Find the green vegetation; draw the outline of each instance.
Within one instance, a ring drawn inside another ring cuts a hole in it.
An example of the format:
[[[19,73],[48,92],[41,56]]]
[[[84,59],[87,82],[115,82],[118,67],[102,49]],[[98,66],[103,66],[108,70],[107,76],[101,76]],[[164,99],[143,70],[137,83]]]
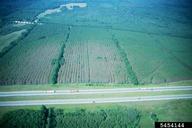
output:
[[[28,127],[32,128],[36,127],[37,128],[42,128],[41,125],[42,127],[41,123],[42,125],[41,121],[42,122],[41,118],[41,114],[39,110],[29,110],[21,109],[19,110],[13,111],[8,113],[4,115],[3,119],[1,120],[0,127],[3,128],[13,128],[11,127],[19,128],[23,127],[24,128],[30,128]]]
[[[57,79],[58,73],[60,67],[59,60],[53,60],[54,62],[52,70],[50,77],[49,83],[52,84],[56,84],[57,83]]]
[[[42,120],[41,124],[42,128],[46,128],[48,115],[50,115],[49,112],[49,110],[45,107],[47,106],[42,105],[41,110],[41,122]]]
[[[140,112],[139,112],[135,109],[127,109],[122,107],[122,108],[100,110],[94,111],[91,112],[84,109],[77,110],[74,112],[65,112],[65,110],[61,109],[47,108],[44,106],[42,106],[41,111],[37,110],[27,110],[21,109],[10,112],[6,114],[5,114],[0,123],[1,128],[7,128],[11,127],[20,128],[34,127],[51,128],[59,128],[63,127],[70,128],[77,128],[75,127],[84,128],[91,128],[89,127],[96,128],[100,127],[102,128],[111,127],[115,127],[138,128],[139,126],[140,116]]]
[[[153,128],[153,124],[155,120],[162,121],[184,121],[188,122],[192,121],[191,114],[192,110],[190,109],[192,106],[192,100],[174,100],[172,101],[156,101],[124,103],[114,104],[98,104],[76,105],[56,105],[52,106],[52,105],[46,107],[34,106],[12,107],[1,107],[0,112],[1,121],[0,122],[1,126],[5,126],[1,128],[8,126],[13,126],[12,120],[18,121],[17,126],[20,127],[25,125],[28,123],[35,122],[32,124],[38,126],[38,124],[42,124],[42,109],[46,114],[48,111],[47,117],[46,126],[59,127],[64,126],[62,125],[69,126],[74,126],[78,125],[83,127],[87,127],[90,123],[94,124],[90,126],[97,126],[101,122],[102,122],[100,126],[104,127],[106,126],[113,126],[117,125],[116,127],[122,126],[123,124],[128,126],[136,124],[141,127],[146,128]],[[37,118],[29,118],[32,122],[26,122],[23,125],[23,121],[27,120],[25,119],[32,114],[36,115],[32,116]],[[17,112],[22,112],[25,116],[21,116],[21,113]],[[132,120],[132,123],[128,122]],[[18,120],[19,118],[20,122]]]
[[[151,113],[151,118],[154,122],[158,122],[158,118],[156,114],[155,113]]]
[[[48,111],[47,124],[47,128],[54,128],[56,125],[57,124],[56,120],[55,120],[57,115],[55,113],[54,108],[49,108]]]

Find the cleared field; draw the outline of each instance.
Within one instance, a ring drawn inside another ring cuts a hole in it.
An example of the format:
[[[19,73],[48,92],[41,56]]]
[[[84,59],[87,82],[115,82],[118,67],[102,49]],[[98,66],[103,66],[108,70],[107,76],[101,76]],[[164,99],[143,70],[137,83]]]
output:
[[[22,30],[14,32],[13,32],[9,34],[1,36],[0,34],[0,43],[1,41],[0,48],[0,53],[6,46],[7,48],[10,44],[10,43],[16,40],[20,37],[21,37],[22,33],[26,32],[26,30]]]
[[[52,70],[52,64],[51,64],[53,59],[57,58],[58,54],[59,54],[59,50],[61,43],[65,37],[65,32],[67,32],[67,30],[65,27],[59,26],[54,25],[54,26],[49,25],[49,27],[46,25],[41,25],[39,26],[38,26],[32,31],[30,35],[25,38],[25,39],[18,43],[19,44],[15,47],[4,56],[1,58],[0,63],[0,72],[1,70],[0,77],[0,83],[1,85],[14,84],[33,84],[48,83],[50,74]]]
[[[6,54],[8,52],[14,47],[16,46],[19,41],[27,35],[27,33],[28,33],[30,32],[25,29],[21,29],[16,31],[12,30],[15,31],[7,34],[1,35],[0,36],[0,58]]]
[[[61,67],[58,74],[58,83],[87,83],[91,82],[96,83],[129,83],[128,78],[126,71],[124,71],[125,67],[125,64],[122,59],[119,55],[117,47],[115,45],[112,40],[108,31],[101,29],[87,29],[79,28],[73,27],[75,28],[72,28],[70,36],[68,42],[66,43],[63,56],[64,56],[64,63]]]

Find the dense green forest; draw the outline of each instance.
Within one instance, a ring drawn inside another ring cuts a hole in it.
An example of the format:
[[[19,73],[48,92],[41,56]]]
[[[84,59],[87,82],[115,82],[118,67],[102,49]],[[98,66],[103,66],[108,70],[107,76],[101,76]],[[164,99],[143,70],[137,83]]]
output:
[[[64,109],[46,108],[46,106],[42,106],[40,110],[33,110],[21,109],[9,112],[4,115],[0,122],[0,127],[3,128],[56,128],[88,128],[99,128],[97,127],[104,128],[138,128],[139,126],[140,118],[141,116],[139,111],[135,109],[133,109],[121,107],[110,109],[102,109],[95,111],[89,111],[85,109],[80,109],[73,112],[65,111]]]

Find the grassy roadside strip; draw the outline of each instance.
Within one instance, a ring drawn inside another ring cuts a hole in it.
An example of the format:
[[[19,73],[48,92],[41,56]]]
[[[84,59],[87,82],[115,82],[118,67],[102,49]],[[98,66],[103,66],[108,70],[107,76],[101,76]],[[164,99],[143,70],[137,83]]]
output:
[[[106,83],[108,84],[103,83],[99,84],[95,83],[79,83],[63,84],[59,84],[51,85],[53,84],[37,85],[12,85],[0,86],[0,90],[1,92],[8,91],[20,91],[43,90],[54,90],[71,89],[86,89],[109,88],[123,88],[128,87],[126,88],[143,87],[158,87],[175,86],[191,86],[192,84],[192,80],[187,80],[183,81],[173,82],[168,83],[154,84],[137,85],[129,84],[120,84]]]
[[[13,101],[30,100],[45,100],[62,99],[80,99],[97,98],[104,98],[121,97],[127,97],[144,96],[154,96],[165,95],[169,95],[186,94],[191,94],[191,90],[187,90],[183,91],[184,90],[180,91],[181,90],[177,91],[173,91],[157,92],[137,92],[121,93],[104,94],[84,94],[78,95],[80,94],[70,95],[60,95],[44,96],[29,96],[7,97],[0,97],[0,101]]]

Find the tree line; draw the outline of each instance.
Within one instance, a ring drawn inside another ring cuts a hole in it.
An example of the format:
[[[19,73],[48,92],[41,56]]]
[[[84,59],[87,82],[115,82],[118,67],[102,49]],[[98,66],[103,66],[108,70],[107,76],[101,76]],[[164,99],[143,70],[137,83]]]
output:
[[[139,111],[138,110],[124,107],[111,108],[107,109],[99,109],[92,111],[91,111],[84,109],[78,109],[74,111],[65,111],[65,109],[47,108],[47,107],[43,105],[40,110],[36,110],[22,109],[17,110],[6,113],[0,121],[0,127],[3,128],[56,128],[137,128],[141,127],[139,126],[141,115]]]

